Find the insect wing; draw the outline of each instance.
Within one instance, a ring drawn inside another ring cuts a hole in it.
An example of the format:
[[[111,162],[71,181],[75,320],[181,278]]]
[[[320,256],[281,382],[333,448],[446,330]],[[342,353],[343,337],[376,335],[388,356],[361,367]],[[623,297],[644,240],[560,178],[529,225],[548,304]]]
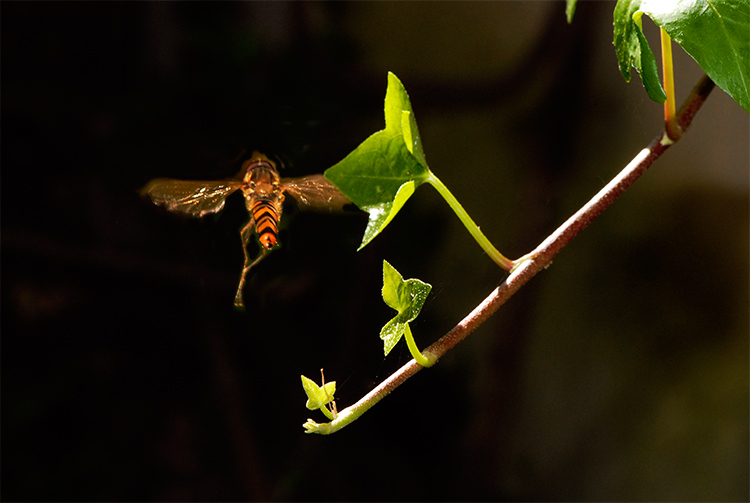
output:
[[[337,189],[332,183],[325,179],[322,174],[317,174],[298,178],[291,178],[281,179],[281,183],[282,189],[296,200],[300,209],[306,211],[329,212],[339,212],[344,211],[344,207],[353,203]]]
[[[162,178],[151,180],[141,193],[149,196],[154,203],[165,208],[170,211],[197,217],[220,211],[224,206],[227,196],[242,186],[242,181],[236,180],[206,181],[190,181]]]

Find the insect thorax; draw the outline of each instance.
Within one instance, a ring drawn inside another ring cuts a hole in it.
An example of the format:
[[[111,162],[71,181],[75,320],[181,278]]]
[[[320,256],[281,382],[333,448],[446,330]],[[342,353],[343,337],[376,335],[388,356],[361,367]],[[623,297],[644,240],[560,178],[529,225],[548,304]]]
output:
[[[279,185],[280,181],[280,177],[276,169],[271,163],[264,160],[259,160],[248,165],[247,170],[245,174],[243,191],[245,195],[247,207],[250,211],[253,205],[253,201],[259,198],[270,202],[273,206],[278,208],[284,198],[282,191]]]

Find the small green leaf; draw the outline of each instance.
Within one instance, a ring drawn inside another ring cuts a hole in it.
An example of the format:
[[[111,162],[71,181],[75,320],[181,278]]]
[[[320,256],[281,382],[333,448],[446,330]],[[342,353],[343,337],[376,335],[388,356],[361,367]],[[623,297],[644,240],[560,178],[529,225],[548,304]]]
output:
[[[639,9],[641,4],[641,0],[619,0],[615,6],[614,15],[614,43],[620,70],[627,83],[631,81],[630,67],[634,68],[641,77],[642,82],[650,98],[659,103],[666,102],[666,96],[658,76],[658,67],[653,53],[644,35],[640,24],[642,13]]]
[[[382,295],[385,303],[399,313],[385,325],[381,331],[380,337],[384,342],[384,352],[386,356],[405,333],[407,324],[418,316],[432,286],[417,279],[410,279],[405,281],[399,272],[384,260],[383,265],[383,284]]]
[[[302,375],[301,378],[303,387],[308,397],[308,400],[305,406],[310,410],[315,410],[323,408],[324,406],[333,401],[336,387],[336,381],[325,383],[323,387],[319,386],[312,380]]]
[[[641,9],[694,59],[714,82],[740,104],[746,111],[750,112],[750,5],[747,0],[707,0],[697,1],[663,0],[642,0]]]
[[[378,234],[396,214],[418,186],[426,180],[429,175],[416,122],[406,90],[394,74],[389,73],[384,109],[386,128],[370,136],[344,159],[325,172],[325,177],[362,210],[371,215],[360,249]]]

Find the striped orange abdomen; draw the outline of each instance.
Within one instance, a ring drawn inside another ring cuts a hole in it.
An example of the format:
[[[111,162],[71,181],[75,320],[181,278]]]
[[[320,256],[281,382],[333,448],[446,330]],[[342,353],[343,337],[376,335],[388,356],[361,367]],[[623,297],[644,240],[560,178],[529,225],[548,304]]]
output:
[[[252,207],[251,213],[255,223],[255,227],[258,239],[262,246],[270,251],[277,243],[278,239],[278,225],[280,217],[280,209],[278,204],[271,200],[266,198],[255,198]]]

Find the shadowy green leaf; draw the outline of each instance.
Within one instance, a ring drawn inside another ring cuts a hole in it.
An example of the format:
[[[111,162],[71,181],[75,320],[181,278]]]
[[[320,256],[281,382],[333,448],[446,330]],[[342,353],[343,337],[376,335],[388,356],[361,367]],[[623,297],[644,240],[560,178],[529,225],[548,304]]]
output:
[[[613,43],[615,47],[619,68],[626,82],[630,82],[631,76],[630,67],[636,68],[636,71],[640,71],[640,51],[641,47],[636,32],[636,27],[632,17],[640,8],[641,0],[619,0],[615,7],[613,17],[614,36]]]
[[[656,60],[644,35],[640,24],[642,13],[639,9],[641,5],[641,0],[619,0],[615,6],[614,15],[614,43],[620,70],[626,82],[630,82],[631,75],[630,70],[631,66],[638,73],[650,98],[659,103],[666,102],[666,96],[658,76],[658,67]]]
[[[385,325],[381,331],[380,337],[384,342],[384,352],[386,356],[404,334],[407,324],[418,316],[432,286],[417,279],[410,279],[405,281],[399,272],[384,260],[383,265],[383,284],[382,295],[385,303],[399,313]]]

